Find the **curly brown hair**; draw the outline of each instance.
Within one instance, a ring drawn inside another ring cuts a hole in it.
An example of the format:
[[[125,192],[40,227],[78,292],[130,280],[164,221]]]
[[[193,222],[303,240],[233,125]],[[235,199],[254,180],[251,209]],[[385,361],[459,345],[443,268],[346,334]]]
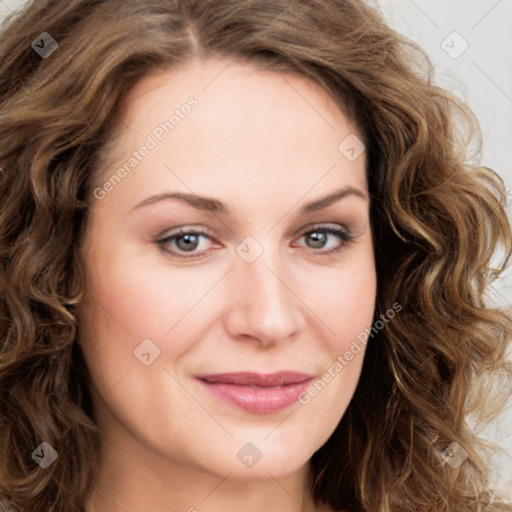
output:
[[[74,308],[81,301],[86,277],[80,247],[94,182],[115,130],[121,102],[131,87],[152,70],[171,68],[195,58],[219,57],[269,66],[274,72],[291,71],[318,82],[357,124],[364,137],[378,283],[376,311],[386,311],[397,301],[403,309],[368,345],[360,381],[350,405],[332,436],[311,458],[311,491],[316,503],[326,503],[336,510],[384,512],[415,511],[478,511],[488,508],[491,498],[486,444],[478,436],[478,428],[495,415],[510,394],[511,370],[504,357],[512,335],[512,314],[491,305],[488,295],[493,282],[507,266],[512,247],[503,180],[491,169],[469,162],[481,153],[481,132],[473,112],[452,94],[433,84],[432,63],[421,48],[389,28],[378,12],[359,0],[36,0],[6,20],[0,38],[0,357],[0,494],[10,511],[83,511],[98,462],[100,442],[91,406],[86,365],[76,342],[77,322]],[[31,459],[31,453],[44,440],[58,451],[60,463],[43,470]],[[454,441],[468,453],[467,461],[455,469],[445,462],[443,451]],[[54,53],[42,58],[30,45],[45,31],[59,43]],[[495,269],[490,261],[500,250],[503,257]]]

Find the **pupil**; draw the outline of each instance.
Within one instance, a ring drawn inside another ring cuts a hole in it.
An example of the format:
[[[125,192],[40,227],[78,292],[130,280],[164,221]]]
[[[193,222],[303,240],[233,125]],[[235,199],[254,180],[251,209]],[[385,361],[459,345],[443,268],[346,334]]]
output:
[[[327,233],[319,232],[314,232],[309,235],[311,240],[313,240],[313,244],[318,244],[313,246],[316,248],[320,247],[322,247],[325,242],[326,234]]]
[[[185,250],[189,249],[193,249],[198,246],[197,245],[197,235],[195,234],[185,234],[187,235],[182,235],[178,240],[178,246],[180,246],[180,249],[184,249]],[[185,244],[181,247],[180,241],[182,240],[186,240],[186,244]]]

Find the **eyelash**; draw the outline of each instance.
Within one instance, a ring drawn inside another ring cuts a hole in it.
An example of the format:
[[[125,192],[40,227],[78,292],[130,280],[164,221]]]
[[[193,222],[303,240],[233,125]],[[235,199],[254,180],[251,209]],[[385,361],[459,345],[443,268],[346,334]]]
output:
[[[316,225],[307,231],[302,233],[300,237],[301,238],[312,233],[321,232],[337,236],[341,239],[341,244],[333,249],[325,251],[317,251],[313,250],[315,256],[331,256],[339,253],[342,251],[353,242],[355,238],[348,230],[330,227],[323,225]],[[196,255],[192,256],[181,256],[165,248],[166,244],[175,239],[188,234],[204,236],[209,238],[213,238],[213,233],[208,229],[201,230],[181,228],[176,232],[172,233],[164,238],[155,241],[161,249],[167,253],[182,259],[197,259],[201,257]]]

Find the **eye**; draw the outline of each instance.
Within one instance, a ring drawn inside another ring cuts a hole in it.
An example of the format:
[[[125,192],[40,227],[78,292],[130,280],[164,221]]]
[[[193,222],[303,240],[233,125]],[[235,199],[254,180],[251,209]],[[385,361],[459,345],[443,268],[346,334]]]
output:
[[[193,258],[198,257],[195,253],[200,251],[195,251],[201,244],[201,239],[211,239],[212,233],[208,230],[201,230],[181,228],[178,230],[170,234],[163,239],[157,240],[157,244],[165,251],[182,258]],[[192,253],[192,256],[181,256],[175,252],[176,250],[169,250],[169,245],[173,248],[177,248],[178,252]]]
[[[314,251],[318,256],[335,254],[340,252],[347,247],[350,243],[354,241],[354,237],[348,230],[335,227],[318,225],[309,230],[300,237],[310,241],[310,247],[314,249],[324,248],[331,236],[337,238],[340,242],[332,248],[320,252],[318,251]]]
[[[201,250],[197,250],[201,245],[201,240],[213,240],[213,233],[207,230],[188,228],[179,228],[178,230],[156,241],[159,247],[164,251],[181,259],[198,258],[202,256],[206,249]],[[305,238],[310,241],[310,248],[315,249],[324,248],[330,237],[333,238],[338,238],[339,242],[335,247],[327,250],[320,251],[314,250],[315,256],[322,256],[329,255],[341,252],[347,246],[354,241],[354,237],[348,230],[335,227],[318,225],[302,234],[300,238]],[[191,254],[186,256],[178,254],[182,252]]]

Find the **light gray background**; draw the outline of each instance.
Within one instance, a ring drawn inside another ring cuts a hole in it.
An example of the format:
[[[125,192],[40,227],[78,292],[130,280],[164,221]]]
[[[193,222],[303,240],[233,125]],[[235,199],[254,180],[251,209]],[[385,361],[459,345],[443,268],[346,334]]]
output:
[[[503,178],[508,188],[508,197],[512,198],[512,0],[366,0],[381,11],[391,27],[417,42],[427,51],[435,67],[437,84],[450,90],[468,103],[480,121],[484,137],[484,142],[481,163],[497,171]],[[487,437],[497,442],[506,450],[506,454],[496,459],[496,476],[503,490],[512,497],[512,403],[511,408],[497,421],[483,432]],[[504,278],[492,289],[493,297],[500,304],[512,307],[512,269],[508,269]],[[0,0],[0,18],[23,5],[24,0]]]

